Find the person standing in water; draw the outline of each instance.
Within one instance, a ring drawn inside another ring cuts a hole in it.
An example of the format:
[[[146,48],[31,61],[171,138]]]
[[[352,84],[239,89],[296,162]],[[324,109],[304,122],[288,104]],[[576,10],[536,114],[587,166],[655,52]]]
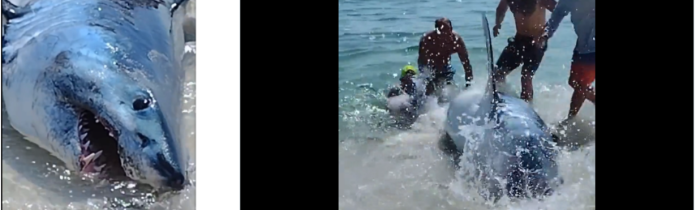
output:
[[[552,37],[559,26],[563,18],[571,13],[571,22],[573,23],[577,39],[576,45],[573,52],[572,61],[570,71],[569,84],[574,90],[571,100],[569,112],[567,118],[561,124],[565,124],[577,115],[585,100],[590,100],[594,105],[595,101],[595,89],[591,86],[595,79],[595,0],[559,0],[558,4],[548,21],[545,33],[542,38],[546,40]]]
[[[464,41],[460,35],[453,31],[452,24],[450,20],[446,18],[440,18],[435,21],[435,30],[426,33],[421,39],[419,45],[418,67],[421,73],[426,74],[427,86],[426,95],[431,95],[436,89],[440,89],[446,84],[451,84],[455,73],[452,68],[451,61],[451,55],[457,53],[464,68],[466,83],[466,87],[469,87],[473,78],[472,67],[470,63],[467,50]]]
[[[556,0],[500,0],[499,4],[496,10],[496,21],[493,30],[493,36],[497,37],[508,8],[510,9],[514,16],[516,27],[516,35],[508,39],[508,45],[501,54],[496,64],[497,68],[493,79],[497,82],[505,82],[506,76],[522,64],[522,74],[521,83],[522,85],[521,98],[526,101],[531,101],[533,97],[533,86],[532,81],[546,50],[546,42],[540,42],[544,31],[544,26],[546,22],[545,16],[546,10],[553,11],[556,4]]]

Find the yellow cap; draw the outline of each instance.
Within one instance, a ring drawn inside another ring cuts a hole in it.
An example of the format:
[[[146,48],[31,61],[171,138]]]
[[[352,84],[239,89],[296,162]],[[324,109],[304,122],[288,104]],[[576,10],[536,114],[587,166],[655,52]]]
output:
[[[407,75],[410,72],[415,75],[419,73],[418,72],[417,68],[411,65],[407,65],[403,67],[401,71],[401,77],[403,77]]]

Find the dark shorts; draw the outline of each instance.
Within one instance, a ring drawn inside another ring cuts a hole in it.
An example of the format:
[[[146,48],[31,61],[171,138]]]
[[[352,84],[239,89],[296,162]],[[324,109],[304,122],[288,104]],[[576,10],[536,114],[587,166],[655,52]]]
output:
[[[595,53],[581,54],[574,52],[571,65],[569,83],[572,87],[589,88],[595,80]]]
[[[436,68],[428,66],[422,65],[423,66],[419,66],[419,71],[422,72],[430,72],[430,75],[427,75],[426,79],[428,84],[436,84],[440,85],[449,83],[453,82],[455,73],[451,65],[447,65],[446,67],[440,68]]]
[[[594,65],[595,63],[596,54],[594,53],[580,54],[576,51],[574,51],[572,58],[572,62],[574,63],[589,64]]]
[[[546,50],[546,43],[543,43],[543,48],[536,47],[533,42],[534,38],[532,37],[520,35],[516,35],[514,38],[512,37],[508,39],[508,45],[501,54],[496,64],[501,72],[506,74],[523,64],[523,72],[535,73],[539,66]]]

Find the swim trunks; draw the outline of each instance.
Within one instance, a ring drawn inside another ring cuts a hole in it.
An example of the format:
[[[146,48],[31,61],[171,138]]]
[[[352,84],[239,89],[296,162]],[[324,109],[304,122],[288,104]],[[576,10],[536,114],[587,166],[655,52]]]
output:
[[[515,69],[521,64],[523,64],[523,71],[529,71],[533,75],[539,66],[546,50],[546,43],[544,43],[541,48],[533,45],[534,38],[532,37],[518,34],[514,38],[512,37],[508,39],[508,45],[501,54],[496,64],[500,71],[506,74]]]
[[[427,86],[431,86],[440,88],[447,84],[452,84],[453,82],[455,73],[451,64],[441,68],[437,68],[427,65],[419,65],[419,70],[422,74],[427,84]]]
[[[573,87],[589,87],[595,80],[595,52],[591,52],[593,53],[579,54],[576,50],[573,55],[572,60],[570,72],[569,84]]]

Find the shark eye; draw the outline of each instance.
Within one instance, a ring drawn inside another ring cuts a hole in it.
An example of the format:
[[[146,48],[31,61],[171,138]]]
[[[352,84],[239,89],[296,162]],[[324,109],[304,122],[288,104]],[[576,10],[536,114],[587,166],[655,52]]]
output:
[[[149,108],[151,104],[151,100],[147,98],[138,98],[140,99],[136,99],[133,103],[133,109],[137,111],[139,111]]]

